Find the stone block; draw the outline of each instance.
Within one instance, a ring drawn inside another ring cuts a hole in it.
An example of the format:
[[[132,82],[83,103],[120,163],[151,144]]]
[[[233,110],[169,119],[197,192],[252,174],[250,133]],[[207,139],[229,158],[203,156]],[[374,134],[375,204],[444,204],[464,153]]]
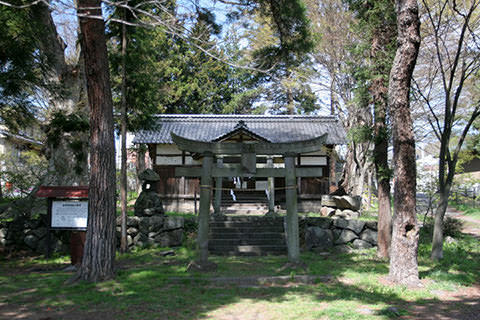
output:
[[[53,236],[52,236],[50,240],[50,248],[51,252],[68,252],[69,250],[60,240]],[[47,240],[48,239],[44,238],[40,240],[39,239],[35,252],[45,254],[47,251]]]
[[[336,209],[334,215],[334,216],[342,218],[345,218],[346,216],[341,209]]]
[[[133,227],[129,227],[127,230],[127,234],[133,236],[133,237],[137,235],[139,232],[139,230],[137,228]]]
[[[353,231],[346,229],[344,229],[339,236],[335,241],[335,244],[345,244],[351,242],[356,239],[358,239],[358,236]]]
[[[377,231],[372,230],[368,228],[362,232],[360,239],[364,241],[366,241],[374,245],[378,244],[377,243],[378,235]]]
[[[349,222],[345,219],[343,219],[339,218],[333,221],[333,225],[338,228],[345,229],[347,227],[348,223]]]
[[[334,215],[336,210],[335,209],[330,207],[322,206],[320,212],[321,215],[325,217],[330,217]]]
[[[30,249],[34,250],[37,248],[38,244],[38,239],[35,235],[31,234],[25,236],[24,240],[24,244],[27,245]]]
[[[366,222],[365,223],[366,227],[373,230],[378,230],[378,223],[375,221],[368,221]]]
[[[364,221],[357,220],[337,219],[334,222],[334,226],[338,228],[344,229],[348,229],[354,232],[358,235],[361,233],[365,225]]]
[[[447,244],[458,243],[458,240],[457,240],[450,236],[446,236],[444,240],[445,243]]]
[[[179,229],[184,227],[184,219],[183,217],[169,216],[167,217],[165,217],[165,221],[163,227],[164,230],[172,230]]]
[[[130,216],[128,217],[127,218],[127,227],[131,227],[138,228],[141,218],[136,216]]]
[[[155,216],[151,217],[141,217],[140,221],[139,222],[139,228],[140,232],[144,233],[153,232],[157,232],[161,230],[162,230],[164,223],[164,217],[162,216]]]
[[[322,206],[331,207],[335,207],[336,205],[335,201],[334,201],[332,196],[328,195],[323,195],[321,199],[321,204]]]
[[[305,233],[305,243],[307,251],[313,249],[311,248],[329,249],[333,246],[333,242],[334,238],[332,230],[328,229],[323,229],[319,227],[308,227]]]
[[[336,228],[332,230],[334,237],[335,240],[339,238],[343,230],[343,229]]]
[[[148,233],[151,229],[150,228],[150,224],[148,219],[143,217],[139,221],[139,229],[141,233],[148,234]]]
[[[142,233],[142,232],[138,234],[137,237],[138,237],[137,241],[139,242],[146,243],[148,240],[148,234]]]
[[[361,206],[361,197],[341,196],[333,196],[332,198],[335,203],[335,206],[340,209],[349,209],[355,211],[359,211]]]
[[[353,249],[347,245],[343,244],[339,245],[334,246],[334,250],[337,252],[344,253],[348,253],[352,252]]]
[[[133,243],[134,245],[138,245],[139,242],[142,242],[140,241],[141,237],[141,233],[138,233],[137,235],[133,237]]]
[[[360,215],[361,214],[357,211],[355,211],[348,209],[346,209],[341,212],[347,217],[345,218],[352,219],[358,219]]]
[[[373,245],[369,242],[359,239],[355,239],[352,244],[353,248],[356,249],[368,249],[373,247]]]
[[[165,222],[165,220],[164,216],[153,216],[149,218],[145,218],[149,221],[150,227],[149,231],[150,230],[156,232],[160,231],[163,227]]]
[[[47,232],[47,228],[45,227],[41,227],[39,228],[38,228],[34,230],[32,230],[32,233],[39,239],[40,239],[46,236]]]
[[[156,244],[157,244],[162,247],[172,247],[179,246],[182,244],[183,236],[183,230],[181,229],[177,229],[170,231],[161,233],[157,235],[154,239]]]
[[[0,229],[0,245],[5,246],[6,244],[6,236],[7,230],[3,228],[4,229]]]
[[[159,234],[156,232],[149,232],[148,235],[148,239],[153,239]]]
[[[306,217],[306,222],[307,226],[314,226],[326,229],[330,228],[333,222],[332,219],[329,218],[315,217],[307,218]]]

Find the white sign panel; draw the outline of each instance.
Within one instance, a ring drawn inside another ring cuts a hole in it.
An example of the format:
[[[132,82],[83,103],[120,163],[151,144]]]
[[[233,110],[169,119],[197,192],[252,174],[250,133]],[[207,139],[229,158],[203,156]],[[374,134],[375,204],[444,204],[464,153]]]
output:
[[[81,201],[74,201],[72,200],[68,201],[52,201],[52,211],[51,228],[64,228],[85,229],[87,228],[88,208],[88,201],[85,200]]]

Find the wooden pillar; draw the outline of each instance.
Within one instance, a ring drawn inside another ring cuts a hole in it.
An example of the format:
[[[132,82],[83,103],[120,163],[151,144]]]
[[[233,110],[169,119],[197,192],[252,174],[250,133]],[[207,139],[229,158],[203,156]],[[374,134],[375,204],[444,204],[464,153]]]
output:
[[[275,192],[274,177],[268,177],[268,190],[267,190],[269,198],[269,208],[268,213],[270,214],[274,214],[275,212]],[[273,162],[273,157],[268,157],[267,160],[267,166],[268,168],[272,168],[274,167]]]
[[[222,182],[223,178],[222,177],[218,177],[217,176],[215,185],[216,191],[215,189],[214,209],[214,214],[216,215],[220,215],[221,213],[222,192]],[[219,156],[217,158],[217,168],[222,168],[223,166],[223,157]]]
[[[295,167],[295,154],[286,154],[284,159],[285,165],[286,202],[287,211],[286,222],[287,240],[288,254],[288,258],[291,263],[298,263],[300,259],[299,238],[297,203],[297,185]]]
[[[208,261],[208,243],[209,223],[209,219],[211,199],[211,195],[212,177],[211,178],[213,159],[213,154],[209,153],[205,153],[203,158],[202,167],[202,172],[200,184],[200,205],[198,221],[198,234],[197,238],[198,254],[198,262],[205,265]]]
[[[186,176],[181,176],[179,180],[179,193],[180,195],[184,195],[186,194],[185,177]],[[182,166],[185,166],[185,161],[186,157],[185,155],[185,151],[182,151]]]

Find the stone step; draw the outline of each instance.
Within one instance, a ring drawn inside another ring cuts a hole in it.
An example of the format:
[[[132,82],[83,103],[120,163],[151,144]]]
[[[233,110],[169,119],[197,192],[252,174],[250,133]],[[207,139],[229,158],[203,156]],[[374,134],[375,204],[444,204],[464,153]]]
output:
[[[209,240],[209,247],[216,249],[217,248],[225,246],[242,246],[240,245],[246,246],[248,245],[253,246],[257,246],[261,245],[266,246],[285,246],[286,244],[284,238],[255,238],[257,239],[249,238],[239,238],[235,239],[227,238],[226,239],[222,238],[220,239],[214,238]]]
[[[282,227],[283,229],[283,221],[279,222],[280,221],[267,221],[269,220],[261,221],[262,220],[256,221],[231,221],[225,220],[227,221],[213,221],[209,224],[211,228],[237,228],[260,227],[266,227],[264,228],[270,227],[274,228]]]
[[[236,209],[229,209],[227,210],[221,210],[222,213],[228,215],[238,214],[243,215],[263,215],[267,213],[268,211],[268,209],[240,209],[242,210]]]
[[[283,223],[284,219],[283,217],[276,217],[254,216],[215,216],[210,220],[211,222],[222,221],[226,221],[247,222],[262,222],[260,223],[269,222],[273,222],[281,224]]]
[[[287,253],[287,247],[280,245],[248,245],[226,246],[221,246],[209,247],[210,253],[217,255],[247,256],[275,255],[282,255]]]
[[[216,227],[214,226],[210,227],[210,232],[211,234],[222,233],[243,233],[248,234],[264,232],[283,232],[284,230],[283,225],[268,226],[256,225],[249,225],[251,226],[220,227]]]
[[[237,202],[233,203],[222,203],[221,206],[222,209],[228,209],[239,208],[237,209],[246,208],[256,208],[261,209],[259,208],[264,208],[268,209],[268,203],[253,203],[241,202],[235,203]]]
[[[243,239],[247,236],[251,239],[265,239],[269,241],[272,240],[280,241],[284,240],[284,233],[282,232],[267,232],[247,234],[243,233],[232,233],[234,232],[222,233],[219,232],[214,234],[210,233],[209,239],[214,239]]]
[[[274,218],[268,217],[249,217],[243,216],[235,217],[221,216],[211,220],[210,219],[209,250],[212,254],[225,255],[250,255],[285,254],[287,250],[284,232],[284,219],[278,217]]]

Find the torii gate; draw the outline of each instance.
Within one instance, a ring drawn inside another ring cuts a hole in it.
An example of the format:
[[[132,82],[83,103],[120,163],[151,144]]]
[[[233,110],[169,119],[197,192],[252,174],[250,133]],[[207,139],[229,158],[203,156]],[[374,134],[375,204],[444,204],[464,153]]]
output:
[[[295,159],[299,154],[320,151],[326,140],[327,134],[313,139],[284,143],[254,142],[244,142],[240,143],[230,142],[206,142],[191,140],[177,135],[171,132],[173,142],[177,145],[180,150],[193,153],[197,153],[203,156],[202,168],[176,168],[175,175],[180,176],[200,177],[200,202],[198,232],[197,239],[198,253],[197,264],[202,265],[208,265],[208,244],[209,222],[212,182],[212,177],[218,178],[227,177],[285,177],[286,204],[287,210],[286,225],[288,256],[289,261],[293,263],[300,263],[300,258],[297,201],[297,190],[296,177],[318,177],[318,168],[295,168]],[[256,168],[256,155],[284,155],[285,168]],[[241,161],[240,165],[222,166],[213,166],[213,155],[241,155]]]

